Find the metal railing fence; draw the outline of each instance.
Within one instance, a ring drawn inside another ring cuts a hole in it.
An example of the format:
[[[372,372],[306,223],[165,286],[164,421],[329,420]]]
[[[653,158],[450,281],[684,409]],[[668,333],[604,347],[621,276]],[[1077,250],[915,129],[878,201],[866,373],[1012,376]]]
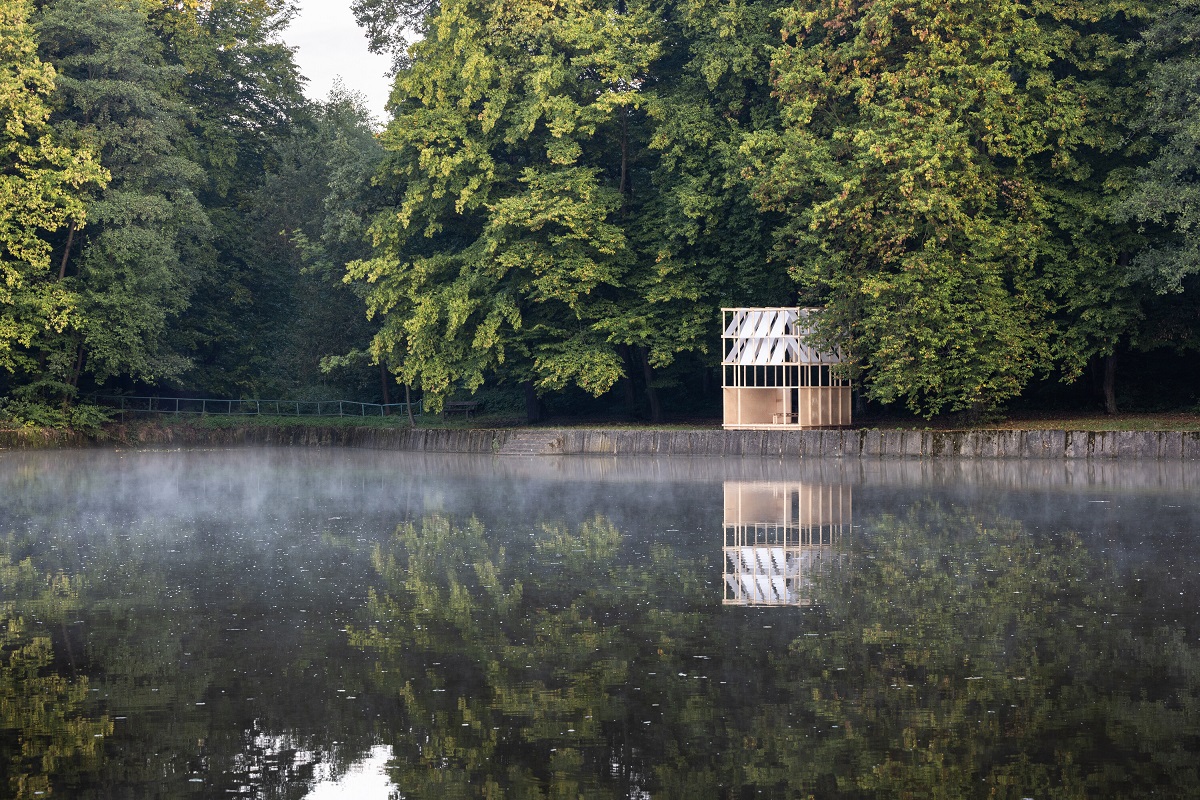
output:
[[[108,395],[95,395],[88,398],[97,403],[115,408],[124,413],[199,414],[237,416],[381,416],[407,414],[409,403],[379,404],[340,400],[325,401],[193,398],[151,397]],[[418,400],[412,403],[414,415],[422,414],[422,401]]]

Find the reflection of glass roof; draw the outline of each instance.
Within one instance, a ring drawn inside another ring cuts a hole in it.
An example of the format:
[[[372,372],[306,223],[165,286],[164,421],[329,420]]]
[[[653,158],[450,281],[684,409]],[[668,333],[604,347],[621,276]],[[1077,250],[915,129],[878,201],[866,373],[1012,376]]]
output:
[[[725,578],[727,591],[726,601],[753,604],[804,604],[812,600],[801,590],[810,588],[811,581],[803,578],[820,558],[814,548],[756,547],[725,547],[727,566]]]

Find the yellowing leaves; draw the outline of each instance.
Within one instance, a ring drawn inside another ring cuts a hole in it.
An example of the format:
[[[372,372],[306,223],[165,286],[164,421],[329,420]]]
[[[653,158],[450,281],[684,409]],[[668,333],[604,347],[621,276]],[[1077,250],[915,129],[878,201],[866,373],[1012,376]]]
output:
[[[91,153],[56,145],[49,134],[47,98],[54,87],[52,69],[38,60],[28,16],[31,8],[27,0],[0,3],[0,114],[6,118],[0,140],[0,270],[5,296],[0,308],[0,368],[11,372],[31,363],[27,351],[37,337],[49,331],[61,331],[69,322],[77,304],[74,294],[52,281],[49,273],[51,245],[45,237],[72,222],[82,226],[84,213],[80,187],[104,184],[108,176]]]
[[[805,30],[804,42],[786,43],[776,53],[776,84],[786,130],[777,141],[775,161],[758,174],[764,204],[795,214],[785,228],[794,275],[813,282],[809,290],[829,303],[824,320],[850,341],[870,397],[886,402],[901,400],[920,413],[987,407],[1019,393],[1035,371],[1048,369],[1054,326],[1041,317],[1053,302],[1039,297],[1034,272],[1047,266],[1055,181],[1081,181],[1087,177],[1086,148],[1114,148],[1101,108],[1111,107],[1096,77],[1122,57],[1111,36],[1082,32],[1061,13],[1068,3],[1034,6],[1019,0],[996,5],[967,0],[917,4],[824,0],[802,12],[784,12],[783,27]],[[1010,197],[1002,187],[1022,187]],[[1092,35],[1095,43],[1076,47]]]

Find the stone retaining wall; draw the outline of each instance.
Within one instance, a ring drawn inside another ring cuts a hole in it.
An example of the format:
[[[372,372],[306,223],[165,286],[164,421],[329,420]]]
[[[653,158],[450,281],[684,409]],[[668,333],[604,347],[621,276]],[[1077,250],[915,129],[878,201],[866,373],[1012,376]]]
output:
[[[1058,459],[1098,458],[1107,459],[1200,459],[1200,432],[1178,432],[1160,431],[1121,432],[985,430],[979,431],[825,430],[787,431],[654,431],[562,430],[560,452],[594,454],[721,455],[826,458],[858,457],[869,458],[927,458],[936,457]]]
[[[494,454],[526,437],[536,440],[540,454],[579,455],[746,456],[750,457],[906,459],[935,458],[1190,460],[1200,458],[1200,432],[1118,432],[985,430],[977,431],[828,430],[784,431],[553,429],[447,430],[361,427],[257,426],[217,429],[184,426],[155,428],[115,428],[112,440],[97,443],[154,447],[307,446],[353,447],[407,451]],[[83,437],[65,434],[0,432],[0,448],[62,447],[89,444]]]
[[[193,427],[133,428],[115,431],[117,443],[145,447],[167,446],[204,447],[263,446],[348,447],[424,452],[448,452],[490,454],[497,452],[516,431],[508,430],[488,430],[381,428],[341,426],[274,426],[250,426],[215,429]]]

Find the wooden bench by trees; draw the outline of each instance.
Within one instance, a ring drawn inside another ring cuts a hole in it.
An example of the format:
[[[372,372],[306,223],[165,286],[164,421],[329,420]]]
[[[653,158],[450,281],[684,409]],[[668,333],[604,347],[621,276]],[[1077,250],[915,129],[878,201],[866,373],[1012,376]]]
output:
[[[448,414],[459,413],[463,413],[465,418],[469,420],[472,413],[476,411],[480,401],[448,401],[443,404],[441,415],[444,420]]]

